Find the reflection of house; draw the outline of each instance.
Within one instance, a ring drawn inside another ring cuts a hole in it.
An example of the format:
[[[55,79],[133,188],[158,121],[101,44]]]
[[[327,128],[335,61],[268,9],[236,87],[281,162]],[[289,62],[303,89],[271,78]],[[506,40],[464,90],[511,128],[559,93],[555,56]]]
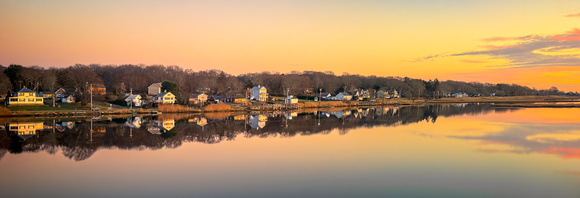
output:
[[[267,89],[263,86],[259,85],[257,86],[256,86],[251,89],[251,93],[250,100],[266,101],[268,97]]]
[[[43,105],[43,98],[38,96],[37,97],[37,93],[25,87],[24,87],[16,93],[11,97],[8,98],[8,105]]]
[[[173,119],[162,119],[164,120],[159,120],[155,121],[156,126],[163,130],[168,131],[169,131],[174,128],[175,124],[175,120]]]
[[[35,123],[11,123],[7,124],[8,131],[16,134],[25,140],[35,135],[36,135],[38,130],[43,130],[44,126],[42,122],[39,122]]]
[[[93,95],[105,95],[106,93],[106,88],[104,84],[94,84],[93,86],[92,84],[91,90]]]
[[[71,129],[73,129],[75,126],[75,122],[63,122],[62,121],[61,126]]]
[[[133,118],[127,118],[127,120],[125,124],[126,125],[132,128],[140,128],[142,123],[142,118],[140,117],[137,117]]]
[[[141,96],[137,94],[132,95],[128,96],[125,100],[127,102],[127,106],[130,106],[132,102],[133,106],[138,106],[136,107],[142,106],[142,101],[143,101]]]
[[[160,128],[152,126],[150,126],[147,128],[148,129],[146,130],[152,134],[156,135],[160,135],[161,133]]]
[[[285,98],[285,103],[289,103],[291,104],[298,103],[298,98],[295,97],[291,95]]]
[[[161,93],[161,90],[162,84],[160,81],[159,83],[155,83],[151,84],[148,88],[148,95],[150,95],[154,96]]]
[[[350,115],[351,113],[351,111],[349,110],[345,110],[347,111],[337,111],[332,113],[338,118],[346,117]]]
[[[293,119],[291,118],[297,117],[298,114],[295,112],[293,112],[285,115],[286,119],[291,120]]]
[[[208,122],[206,118],[202,117],[201,118],[197,118],[196,122],[197,124],[198,125],[203,127],[204,126],[208,124]]]
[[[199,93],[201,94],[192,94],[189,99],[189,103],[192,104],[196,104],[205,103],[208,99],[208,95],[203,93]]]
[[[174,104],[175,102],[175,95],[174,95],[170,92],[163,92],[158,94],[154,97],[154,101],[157,103],[170,104]]]
[[[249,120],[251,128],[260,129],[264,128],[266,125],[267,119],[268,121],[267,116],[263,115],[252,115]]]

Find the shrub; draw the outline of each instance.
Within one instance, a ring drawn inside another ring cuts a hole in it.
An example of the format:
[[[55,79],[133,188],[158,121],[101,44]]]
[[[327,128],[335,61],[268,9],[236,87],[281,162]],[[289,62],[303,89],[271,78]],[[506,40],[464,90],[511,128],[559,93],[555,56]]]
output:
[[[11,111],[8,109],[4,107],[0,107],[0,115],[12,115]]]
[[[230,105],[223,103],[219,103],[217,104],[211,104],[205,107],[204,110],[207,111],[230,111],[234,110]]]
[[[158,107],[158,111],[165,112],[190,112],[191,110],[189,107],[175,104],[159,104]]]

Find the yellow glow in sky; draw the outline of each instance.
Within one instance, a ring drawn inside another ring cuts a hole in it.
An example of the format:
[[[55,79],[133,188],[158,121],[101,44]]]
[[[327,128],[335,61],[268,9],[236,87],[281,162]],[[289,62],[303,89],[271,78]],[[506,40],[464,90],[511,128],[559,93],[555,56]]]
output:
[[[27,1],[5,0],[0,3],[0,25],[4,31],[0,35],[0,65],[14,64],[64,67],[76,64],[152,64],[175,65],[195,70],[219,69],[234,74],[268,71],[284,72],[309,70],[381,76],[404,76],[429,79],[516,83],[538,88],[557,86],[562,90],[580,91],[580,80],[544,76],[555,66],[566,66],[558,72],[578,72],[578,44],[574,43],[580,17],[573,17],[579,11],[580,2],[573,0],[551,1],[426,1],[358,1],[354,2],[332,1],[158,1],[99,1],[91,2],[66,0],[44,1]],[[464,53],[497,49],[511,45],[536,44],[535,36],[567,43],[565,50],[558,42],[542,47],[551,51],[534,51],[546,56],[540,59],[524,53],[506,57],[505,52],[458,55]],[[513,67],[509,75],[496,76],[475,74],[505,73],[500,68]],[[564,59],[562,55],[572,55],[577,59]],[[524,80],[517,75],[525,71]],[[430,55],[438,58],[421,59]],[[529,65],[539,60],[542,64]]]

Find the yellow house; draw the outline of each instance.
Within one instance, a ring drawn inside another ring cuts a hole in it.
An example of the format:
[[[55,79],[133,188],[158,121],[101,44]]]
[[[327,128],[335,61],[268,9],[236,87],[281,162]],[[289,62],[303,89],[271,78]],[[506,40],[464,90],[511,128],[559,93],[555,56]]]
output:
[[[39,123],[9,123],[7,129],[8,127],[8,131],[16,134],[21,137],[21,138],[26,139],[35,135],[36,135],[38,130],[43,130],[44,126],[42,122],[37,122]]]
[[[154,101],[157,103],[170,104],[174,104],[176,99],[175,100],[175,95],[174,95],[170,92],[163,92],[158,94],[154,97]]]
[[[41,97],[37,96],[37,93],[25,87],[19,91],[11,97],[9,97],[8,101],[8,105],[44,105],[43,101],[43,97]]]

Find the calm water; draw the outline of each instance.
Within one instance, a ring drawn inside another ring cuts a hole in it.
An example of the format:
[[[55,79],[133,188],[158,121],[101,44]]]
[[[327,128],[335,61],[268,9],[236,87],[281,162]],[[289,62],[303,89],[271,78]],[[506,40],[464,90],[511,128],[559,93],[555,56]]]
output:
[[[276,197],[530,197],[580,197],[580,109],[495,109],[484,105],[463,104],[445,106],[344,110],[337,109],[329,112],[310,112],[255,114],[164,115],[155,117],[111,118],[41,120],[5,120],[0,135],[0,193],[2,197]]]

